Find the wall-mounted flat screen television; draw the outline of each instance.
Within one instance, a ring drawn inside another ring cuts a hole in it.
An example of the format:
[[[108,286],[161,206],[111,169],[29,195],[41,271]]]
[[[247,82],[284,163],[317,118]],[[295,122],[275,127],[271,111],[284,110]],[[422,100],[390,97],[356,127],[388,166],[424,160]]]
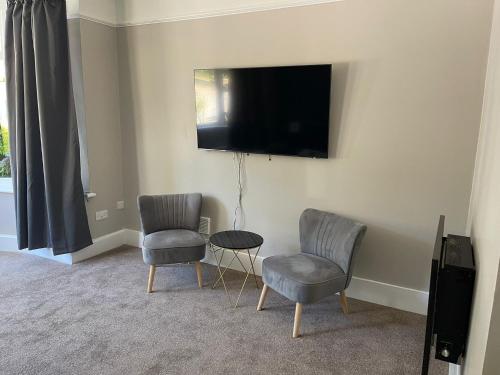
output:
[[[299,66],[215,69],[197,69],[194,72],[196,101],[196,113],[198,148],[276,155],[285,155],[320,158],[328,158],[330,105],[332,65],[305,65]]]

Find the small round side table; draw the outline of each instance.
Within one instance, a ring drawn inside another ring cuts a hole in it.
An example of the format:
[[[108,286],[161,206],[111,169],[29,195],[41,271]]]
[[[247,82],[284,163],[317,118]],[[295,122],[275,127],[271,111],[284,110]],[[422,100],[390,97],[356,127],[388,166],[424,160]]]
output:
[[[217,232],[210,237],[210,248],[215,258],[217,265],[218,276],[211,287],[214,289],[220,280],[222,283],[231,305],[232,301],[224,280],[224,275],[227,270],[236,258],[247,275],[244,280],[234,307],[237,307],[243,290],[250,275],[252,273],[258,290],[259,286],[255,273],[254,264],[257,256],[263,243],[263,238],[259,235],[252,232],[237,230],[229,230],[227,231]],[[221,265],[224,257],[225,250],[229,250],[234,254],[229,264],[222,269]],[[249,260],[250,265],[245,266],[240,255],[247,255]],[[250,251],[256,250],[253,261]],[[216,256],[219,251],[221,253],[220,257]]]

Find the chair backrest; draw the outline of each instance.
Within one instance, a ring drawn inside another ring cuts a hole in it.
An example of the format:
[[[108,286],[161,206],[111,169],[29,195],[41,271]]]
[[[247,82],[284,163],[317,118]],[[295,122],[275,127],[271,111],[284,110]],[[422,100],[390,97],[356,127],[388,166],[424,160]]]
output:
[[[202,199],[201,193],[193,193],[191,194],[156,195],[148,196],[146,195],[138,197],[138,203],[143,231],[144,235],[159,231],[171,229],[186,229],[194,231],[198,231],[199,227]]]
[[[346,287],[349,285],[352,273],[352,260],[359,247],[367,228],[362,224],[335,214],[309,208],[302,213],[299,224],[301,251],[307,253],[326,258],[336,263],[348,276]]]

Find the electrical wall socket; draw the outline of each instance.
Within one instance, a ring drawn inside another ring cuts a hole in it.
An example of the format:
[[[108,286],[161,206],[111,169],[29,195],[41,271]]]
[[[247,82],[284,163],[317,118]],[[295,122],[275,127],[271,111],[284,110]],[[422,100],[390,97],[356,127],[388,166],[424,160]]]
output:
[[[101,211],[97,211],[96,214],[96,221],[98,221],[103,220],[108,218],[108,210],[103,210]]]
[[[117,201],[116,206],[117,209],[120,210],[124,209],[125,207],[125,202],[123,201]]]

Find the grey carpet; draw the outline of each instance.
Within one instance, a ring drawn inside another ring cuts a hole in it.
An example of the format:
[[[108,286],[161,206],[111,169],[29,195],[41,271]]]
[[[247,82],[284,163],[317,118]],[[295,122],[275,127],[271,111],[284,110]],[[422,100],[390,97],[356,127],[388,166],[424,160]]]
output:
[[[263,312],[256,313],[255,309],[259,293],[251,282],[241,297],[241,307],[234,309],[229,306],[222,288],[213,290],[207,286],[213,267],[204,264],[204,289],[197,288],[194,266],[161,267],[156,273],[155,294],[145,294],[148,268],[142,263],[140,251],[135,248],[121,248],[79,264],[68,266],[30,255],[0,252],[0,374],[65,374],[352,374],[419,374],[425,321],[422,316],[350,299],[351,313],[346,317],[342,312],[337,298],[328,298],[316,304],[305,306],[303,313],[303,338],[291,339],[294,305],[271,291]],[[241,274],[233,271],[228,274],[233,294],[241,280]],[[446,374],[445,364],[434,362],[434,374]]]

